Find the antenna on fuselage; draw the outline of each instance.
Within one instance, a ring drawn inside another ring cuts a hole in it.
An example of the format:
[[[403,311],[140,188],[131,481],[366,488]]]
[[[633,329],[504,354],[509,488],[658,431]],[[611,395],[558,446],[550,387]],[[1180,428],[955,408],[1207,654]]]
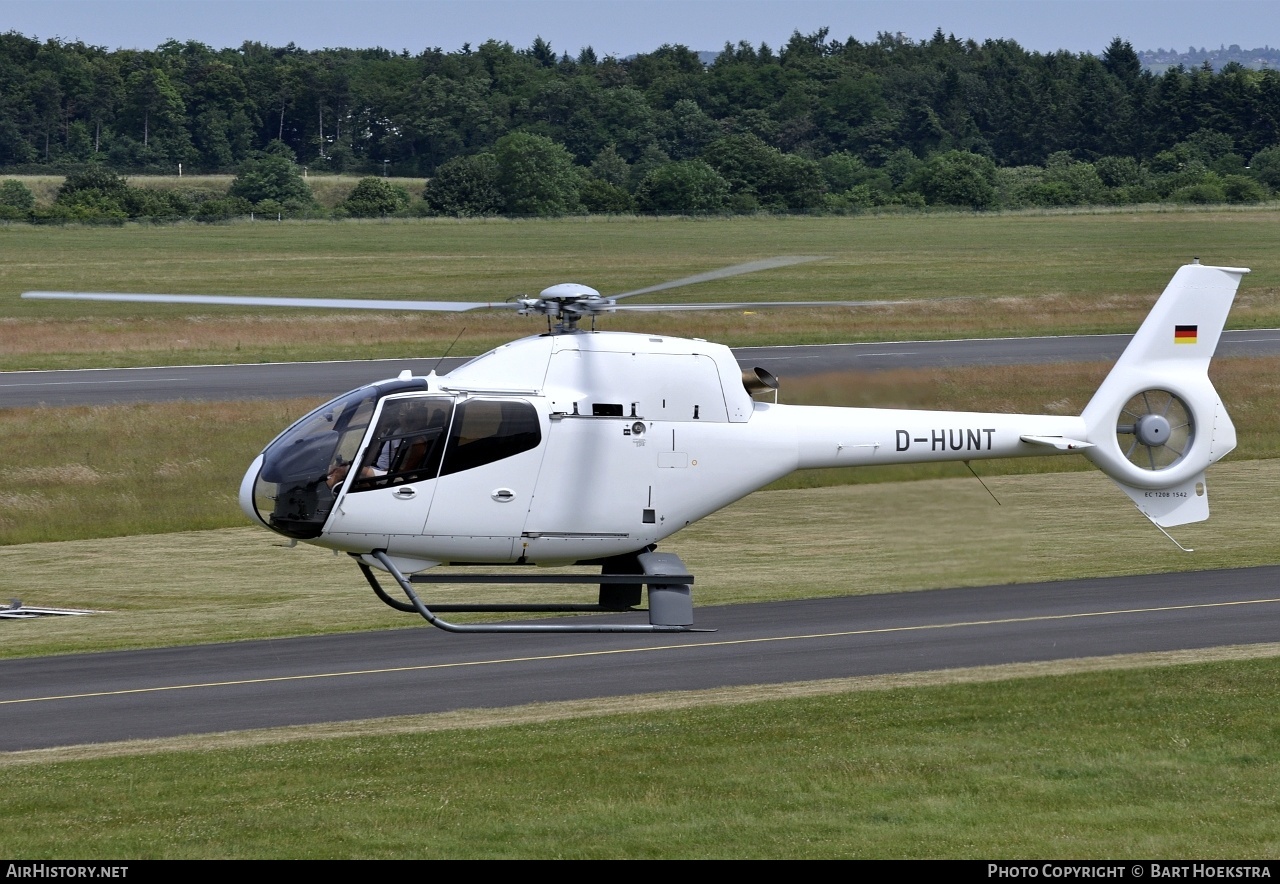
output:
[[[444,353],[439,357],[435,365],[431,370],[431,373],[435,373],[442,362],[449,354],[467,328],[463,327],[455,337]]]

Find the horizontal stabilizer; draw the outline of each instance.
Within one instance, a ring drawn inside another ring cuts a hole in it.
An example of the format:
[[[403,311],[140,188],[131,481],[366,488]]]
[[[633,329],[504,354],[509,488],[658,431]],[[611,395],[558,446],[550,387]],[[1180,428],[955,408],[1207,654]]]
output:
[[[1208,499],[1204,471],[1178,486],[1156,490],[1138,488],[1117,482],[1143,513],[1163,529],[1205,520],[1209,517]]]
[[[1070,451],[1095,447],[1093,443],[1061,436],[1027,435],[1025,434],[1020,436],[1021,441],[1032,444],[1047,446],[1062,451]]]

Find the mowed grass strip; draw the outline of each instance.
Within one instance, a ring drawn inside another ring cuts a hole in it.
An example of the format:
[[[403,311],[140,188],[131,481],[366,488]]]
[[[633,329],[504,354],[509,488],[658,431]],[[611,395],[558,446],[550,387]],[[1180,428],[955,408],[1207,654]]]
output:
[[[779,254],[824,255],[828,259],[645,297],[641,301],[834,300],[932,301],[877,308],[606,317],[606,328],[701,337],[734,345],[1132,331],[1178,266],[1198,255],[1207,263],[1254,267],[1232,318],[1233,327],[1280,326],[1280,270],[1272,266],[1280,235],[1274,208],[1246,211],[1119,212],[1066,214],[755,217],[722,219],[582,218],[534,221],[424,219],[369,222],[314,222],[107,228],[0,226],[0,247],[10,259],[0,264],[0,369],[436,355],[463,332],[454,353],[478,353],[505,339],[541,330],[541,320],[489,314],[336,317],[310,312],[20,301],[22,290],[55,290],[501,301],[567,280],[589,284],[608,295],[737,263]]]
[[[1280,482],[1280,459],[1219,464],[1209,482],[1213,518],[1173,532],[1194,554],[1181,552],[1144,519],[1110,480],[1095,472],[992,477],[986,481],[1000,505],[972,478],[760,492],[692,526],[661,545],[684,559],[697,579],[693,596],[697,606],[951,587],[1262,565],[1280,561],[1280,519],[1271,490]],[[110,611],[97,616],[1,622],[0,656],[10,657],[347,631],[395,626],[431,628],[415,616],[393,612],[375,598],[352,561],[306,544],[293,547],[261,528],[232,529],[0,547],[0,568],[10,595],[20,595],[26,604]],[[594,601],[592,587],[432,587],[423,590],[425,601]]]
[[[1280,672],[1270,658],[948,685],[860,690],[824,696],[632,712],[507,726],[286,741],[229,748],[7,766],[0,808],[9,854],[16,858],[640,858],[863,858],[867,857],[1267,859],[1280,853],[1280,743],[1273,708]]]

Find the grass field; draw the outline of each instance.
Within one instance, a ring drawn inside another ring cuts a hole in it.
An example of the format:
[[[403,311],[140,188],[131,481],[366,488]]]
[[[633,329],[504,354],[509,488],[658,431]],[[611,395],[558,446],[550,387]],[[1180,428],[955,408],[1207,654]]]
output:
[[[10,855],[25,857],[631,857],[1001,856],[1006,857],[1273,857],[1280,853],[1280,754],[1274,707],[1277,646],[1238,651],[883,680],[598,703],[4,756],[0,811]],[[1280,212],[1264,211],[975,216],[253,224],[102,229],[0,226],[0,368],[26,368],[438,354],[465,327],[457,352],[474,352],[537,328],[519,317],[366,317],[17,301],[27,288],[490,299],[573,278],[612,293],[770,254],[824,254],[829,260],[689,289],[688,298],[960,299],[865,310],[685,314],[605,323],[740,343],[888,339],[1133,330],[1176,267],[1196,254],[1209,263],[1249,266],[1232,327],[1280,325]],[[10,444],[0,472],[0,566],[6,592],[30,603],[109,609],[93,618],[1,622],[0,657],[377,628],[416,622],[377,603],[351,563],[314,548],[285,549],[268,532],[242,527],[233,493],[251,455],[310,402],[0,410],[0,427]],[[698,605],[956,585],[1268,564],[1280,561],[1275,360],[1219,360],[1213,376],[1242,434],[1239,452],[1209,473],[1213,519],[1174,532],[1195,554],[1177,552],[1100,473],[1058,473],[1070,460],[977,465],[1000,506],[966,473],[864,473],[858,486],[849,474],[803,473],[792,488],[758,493],[670,540],[698,577]],[[1077,413],[1106,367],[1064,366],[1035,370],[909,372],[784,384],[782,401]]]
[[[1205,262],[1256,268],[1243,284],[1232,327],[1280,326],[1280,272],[1271,265],[1280,243],[1280,212],[1249,211],[1018,215],[929,215],[828,218],[758,217],[707,220],[595,218],[548,221],[403,221],[258,223],[90,228],[0,227],[0,249],[14,257],[0,265],[0,369],[435,355],[460,336],[454,354],[475,353],[542,327],[538,319],[483,312],[454,315],[340,315],[321,312],[21,301],[16,296],[26,290],[210,293],[500,301],[559,282],[578,280],[611,294],[775,254],[825,255],[826,260],[711,283],[642,300],[898,300],[910,303],[878,308],[608,316],[604,327],[703,337],[732,345],[1133,331],[1177,266],[1199,255]]]
[[[1125,671],[1123,661],[1084,661],[1055,676],[1049,667],[796,686],[794,698],[772,699],[769,691],[728,691],[713,697],[669,695],[590,704],[340,725],[325,739],[306,739],[307,732],[205,740],[219,749],[204,752],[179,739],[160,746],[137,745],[74,760],[77,752],[29,753],[5,760],[0,812],[10,857],[179,858],[843,858],[868,857],[1267,859],[1280,854],[1280,741],[1273,709],[1280,676],[1274,657],[1218,654],[1226,661],[1162,667],[1169,659],[1147,659],[1143,669]]]

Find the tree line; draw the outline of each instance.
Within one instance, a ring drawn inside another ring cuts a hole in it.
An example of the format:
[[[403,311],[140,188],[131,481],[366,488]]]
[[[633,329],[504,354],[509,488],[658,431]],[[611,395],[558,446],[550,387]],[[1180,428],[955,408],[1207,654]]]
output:
[[[542,38],[525,50],[494,41],[454,52],[279,48],[249,42],[234,50],[170,41],[153,50],[108,50],[79,43],[39,41],[11,32],[0,36],[0,171],[76,173],[96,164],[118,173],[236,172],[241,179],[265,163],[344,173],[430,177],[421,199],[395,199],[385,213],[540,215],[585,211],[851,211],[885,205],[952,205],[979,209],[1160,201],[1247,202],[1271,198],[1280,178],[1280,72],[1230,65],[1146,73],[1131,45],[1117,37],[1102,55],[1028,52],[1009,40],[961,41],[940,31],[922,42],[883,34],[871,42],[829,40],[827,30],[792,36],[784,47],[728,45],[710,65],[682,46],[669,46],[627,59],[556,53]],[[261,197],[294,214],[317,211],[295,187]],[[257,203],[229,192],[207,215],[223,212]],[[24,202],[20,192],[0,187],[0,215]],[[163,207],[121,204],[127,217],[157,217]],[[191,215],[211,201],[187,197]],[[93,214],[82,194],[80,215]]]

